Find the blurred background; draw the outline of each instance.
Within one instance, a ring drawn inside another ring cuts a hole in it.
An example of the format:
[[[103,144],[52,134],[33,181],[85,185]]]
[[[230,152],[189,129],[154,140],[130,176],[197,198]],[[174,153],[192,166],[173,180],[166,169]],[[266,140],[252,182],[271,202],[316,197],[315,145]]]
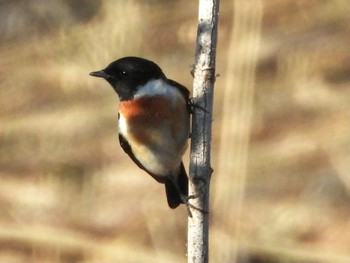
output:
[[[184,206],[172,211],[167,206],[163,187],[134,165],[120,147],[117,138],[117,120],[118,98],[107,82],[89,77],[88,72],[101,69],[117,58],[128,55],[141,56],[154,61],[162,67],[166,75],[192,89],[192,78],[190,72],[194,59],[197,24],[197,1],[117,0],[1,0],[0,5],[0,257],[0,262],[12,263],[27,262],[124,262],[186,262],[186,242],[187,214]],[[350,262],[350,1],[344,0],[221,0],[217,58],[217,77],[215,94],[212,151],[213,174],[211,192],[210,262],[260,262]],[[188,166],[188,153],[183,158]]]

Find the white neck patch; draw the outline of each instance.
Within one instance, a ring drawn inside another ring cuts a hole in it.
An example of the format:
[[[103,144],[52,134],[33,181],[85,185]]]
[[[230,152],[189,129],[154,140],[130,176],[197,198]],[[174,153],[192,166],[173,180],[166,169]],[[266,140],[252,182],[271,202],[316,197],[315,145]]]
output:
[[[150,96],[161,95],[166,96],[170,98],[177,97],[177,95],[180,95],[179,91],[174,87],[173,87],[165,82],[164,80],[160,79],[155,79],[147,82],[144,86],[140,87],[136,93],[135,92],[134,98],[140,98],[146,96]]]

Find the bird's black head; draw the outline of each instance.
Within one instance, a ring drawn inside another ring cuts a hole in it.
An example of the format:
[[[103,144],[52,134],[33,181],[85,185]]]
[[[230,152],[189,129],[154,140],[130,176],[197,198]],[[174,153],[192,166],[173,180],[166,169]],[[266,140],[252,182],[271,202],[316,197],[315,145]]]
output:
[[[103,78],[110,83],[113,88],[119,96],[120,100],[127,100],[132,98],[137,90],[140,86],[145,84],[149,81],[153,79],[158,79],[165,78],[164,74],[158,65],[151,61],[142,58],[134,57],[125,57],[115,61],[110,64],[104,69],[99,71],[91,72],[89,75]]]

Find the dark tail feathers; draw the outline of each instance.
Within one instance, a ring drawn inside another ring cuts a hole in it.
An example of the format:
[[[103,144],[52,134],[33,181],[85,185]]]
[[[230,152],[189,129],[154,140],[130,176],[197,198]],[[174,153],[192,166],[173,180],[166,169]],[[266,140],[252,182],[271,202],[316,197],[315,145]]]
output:
[[[165,188],[169,207],[173,209],[177,207],[182,203],[184,203],[184,197],[185,199],[188,195],[188,179],[183,163],[181,162],[179,173],[176,179],[174,180],[167,178],[165,182]]]

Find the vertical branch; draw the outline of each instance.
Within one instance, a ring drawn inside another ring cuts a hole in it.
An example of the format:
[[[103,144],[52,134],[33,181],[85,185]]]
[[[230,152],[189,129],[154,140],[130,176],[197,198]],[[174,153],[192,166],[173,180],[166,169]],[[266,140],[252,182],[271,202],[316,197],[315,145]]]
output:
[[[205,211],[209,211],[209,193],[210,179],[212,171],[210,160],[212,120],[213,96],[215,77],[215,66],[218,18],[219,0],[199,0],[198,30],[197,34],[193,88],[194,104],[195,104],[192,121],[191,157],[190,158],[190,175],[189,194],[197,197],[190,200],[193,205]],[[188,227],[188,262],[193,263],[203,263],[208,262],[208,238],[209,214],[198,210],[192,209],[192,218],[189,218]]]

